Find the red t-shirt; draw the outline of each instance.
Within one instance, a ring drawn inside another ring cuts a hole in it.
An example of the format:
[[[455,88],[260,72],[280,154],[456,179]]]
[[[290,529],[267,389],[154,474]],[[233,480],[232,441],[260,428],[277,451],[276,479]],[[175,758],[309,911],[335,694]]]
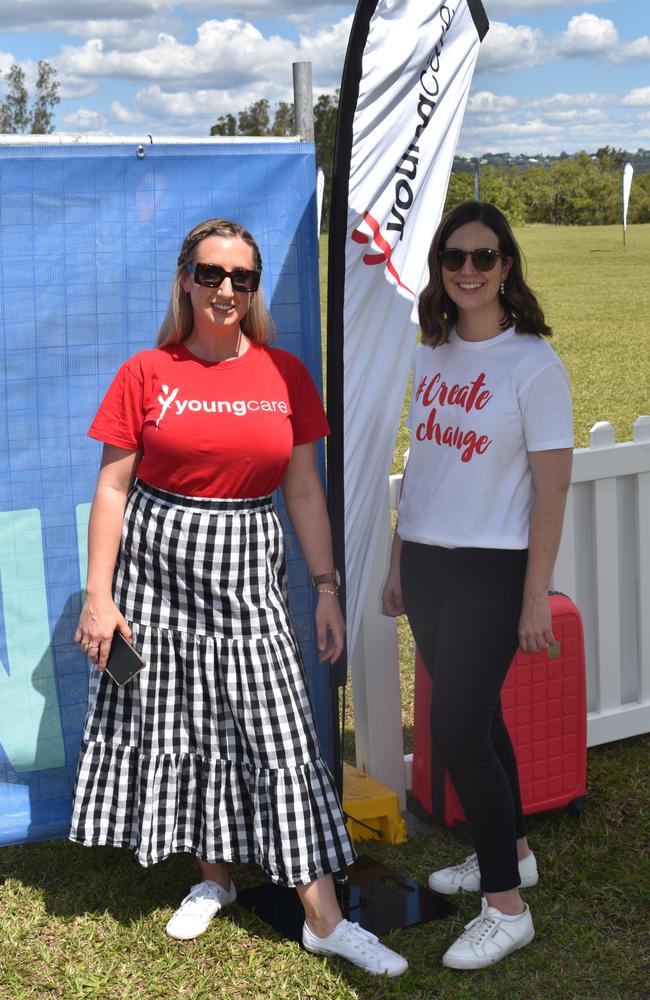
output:
[[[191,353],[182,343],[136,353],[120,367],[89,429],[89,436],[118,447],[143,453],[135,473],[144,483],[184,495],[229,498],[258,497],[274,492],[283,479],[294,446],[317,440],[330,432],[318,392],[305,366],[297,357],[281,349],[261,347],[252,342],[248,350],[239,358],[217,363],[204,361]]]

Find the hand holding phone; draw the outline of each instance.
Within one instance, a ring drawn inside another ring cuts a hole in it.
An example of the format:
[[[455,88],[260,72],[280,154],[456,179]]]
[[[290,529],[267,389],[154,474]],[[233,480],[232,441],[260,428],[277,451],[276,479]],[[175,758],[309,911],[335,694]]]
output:
[[[133,647],[122,635],[119,631],[115,631],[105,669],[116,684],[121,687],[130,681],[147,664]]]

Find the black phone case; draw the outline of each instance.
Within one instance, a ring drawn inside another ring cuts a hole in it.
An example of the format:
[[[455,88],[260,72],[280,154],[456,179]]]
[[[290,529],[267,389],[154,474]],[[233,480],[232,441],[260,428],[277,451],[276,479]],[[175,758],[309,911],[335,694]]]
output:
[[[117,630],[114,634],[105,670],[118,686],[123,686],[127,683],[146,665],[144,661],[136,651],[123,637]]]

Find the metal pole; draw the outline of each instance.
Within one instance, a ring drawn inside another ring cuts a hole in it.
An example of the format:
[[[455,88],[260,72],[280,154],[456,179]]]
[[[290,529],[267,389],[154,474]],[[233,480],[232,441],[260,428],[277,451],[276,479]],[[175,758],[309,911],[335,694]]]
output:
[[[310,62],[298,62],[293,64],[294,109],[296,133],[302,141],[314,141],[313,92],[312,87],[312,66]]]

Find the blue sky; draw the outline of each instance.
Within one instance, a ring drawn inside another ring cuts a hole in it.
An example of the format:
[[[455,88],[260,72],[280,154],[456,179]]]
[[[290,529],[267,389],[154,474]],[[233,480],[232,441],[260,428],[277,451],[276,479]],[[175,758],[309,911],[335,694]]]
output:
[[[272,102],[291,99],[291,62],[304,59],[312,61],[315,95],[331,92],[338,86],[355,4],[341,0],[252,0],[240,5],[224,0],[85,0],[4,0],[0,6],[0,73],[17,61],[33,81],[37,60],[47,59],[57,67],[62,97],[56,116],[57,132],[205,136],[218,115],[237,111],[263,96]],[[470,157],[497,151],[532,154],[595,149],[606,144],[631,150],[650,147],[650,18],[645,0],[483,0],[492,26],[481,50],[458,151]]]

